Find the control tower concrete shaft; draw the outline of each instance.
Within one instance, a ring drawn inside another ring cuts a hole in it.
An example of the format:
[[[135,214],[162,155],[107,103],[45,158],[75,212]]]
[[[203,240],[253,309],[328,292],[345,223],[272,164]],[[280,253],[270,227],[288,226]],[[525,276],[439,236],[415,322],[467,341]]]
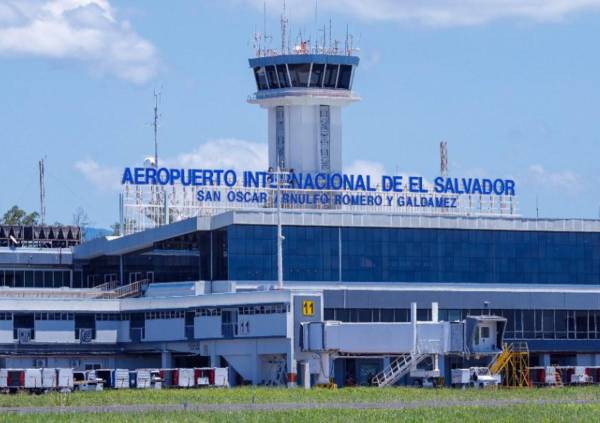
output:
[[[257,92],[249,99],[250,103],[259,105],[268,110],[268,138],[269,166],[273,169],[306,173],[330,173],[342,171],[342,124],[341,107],[360,99],[352,94],[352,85],[359,58],[355,56],[336,54],[306,54],[298,53],[258,57],[248,60],[256,78]]]

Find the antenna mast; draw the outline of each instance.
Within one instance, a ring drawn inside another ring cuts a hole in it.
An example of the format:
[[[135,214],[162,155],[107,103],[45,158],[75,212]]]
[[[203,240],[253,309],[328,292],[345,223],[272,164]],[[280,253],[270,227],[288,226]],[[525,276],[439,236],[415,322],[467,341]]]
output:
[[[448,170],[448,160],[447,143],[446,141],[442,141],[441,143],[440,141],[440,172],[441,176],[447,176]]]
[[[46,210],[45,177],[45,168],[44,157],[38,162],[39,168],[39,177],[40,199],[40,214],[41,224],[43,225],[45,224]]]
[[[161,93],[162,92],[154,90],[154,97],[155,101],[154,110],[154,118],[152,126],[154,131],[154,164],[155,168],[158,168],[158,124],[159,116],[158,109]]]
[[[288,20],[286,14],[286,4],[285,0],[283,2],[283,12],[280,20],[281,30],[281,55],[286,54],[286,39]]]

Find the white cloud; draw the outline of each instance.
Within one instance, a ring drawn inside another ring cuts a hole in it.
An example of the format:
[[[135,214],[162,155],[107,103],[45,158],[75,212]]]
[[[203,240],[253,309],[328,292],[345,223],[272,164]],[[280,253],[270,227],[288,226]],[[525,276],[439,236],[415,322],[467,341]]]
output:
[[[568,170],[554,172],[546,170],[541,164],[534,164],[529,167],[529,172],[532,177],[534,182],[554,188],[563,189],[571,191],[578,191],[582,189],[583,181],[580,175],[575,172]]]
[[[504,18],[516,18],[543,21],[559,20],[571,13],[600,8],[600,0],[367,0],[318,0],[319,14],[342,13],[352,15],[364,20],[405,22],[410,21],[436,26],[477,25]],[[303,0],[287,0],[287,5],[291,15],[298,18],[309,18],[314,16],[314,2]],[[267,6],[270,13],[279,14],[282,6],[282,0],[266,0]],[[261,11],[263,7],[263,0],[232,0],[236,2],[243,2],[251,4]]]
[[[267,170],[268,164],[267,145],[238,139],[218,139],[209,141],[199,146],[191,152],[181,154],[172,158],[159,159],[159,167],[220,169],[251,170]],[[121,185],[122,169],[103,165],[90,158],[75,162],[74,168],[81,173],[85,179],[101,191],[118,191]],[[142,159],[138,162],[132,166],[140,166],[144,163]]]
[[[378,162],[369,161],[361,160],[356,160],[344,168],[344,173],[354,175],[369,175],[376,181],[380,181],[382,176],[386,174],[385,167],[382,163]]]
[[[268,166],[268,159],[267,144],[259,143],[236,139],[219,139],[209,141],[201,145],[191,152],[181,154],[172,159],[166,159],[164,162],[169,166],[173,166],[185,168],[214,168],[244,170],[266,170]]]
[[[88,158],[88,159],[81,160],[75,163],[74,167],[83,175],[86,180],[94,185],[98,189],[102,191],[117,191],[120,186],[121,174],[119,169],[102,165],[93,160]]]
[[[158,59],[155,47],[136,33],[127,21],[118,19],[108,0],[5,0],[0,6],[0,55],[27,56],[77,60],[86,63],[94,73],[114,75],[119,78],[136,83],[144,83],[156,75],[158,70]]]

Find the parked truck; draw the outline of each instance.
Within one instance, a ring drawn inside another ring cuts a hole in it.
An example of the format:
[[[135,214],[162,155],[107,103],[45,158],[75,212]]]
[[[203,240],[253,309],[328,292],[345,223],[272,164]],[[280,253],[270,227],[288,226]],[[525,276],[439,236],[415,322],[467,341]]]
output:
[[[500,375],[496,375],[491,373],[488,367],[470,367],[472,368],[456,369],[451,369],[451,383],[453,387],[466,387],[468,386],[480,388],[484,388],[493,386],[497,386],[501,383],[501,379]]]

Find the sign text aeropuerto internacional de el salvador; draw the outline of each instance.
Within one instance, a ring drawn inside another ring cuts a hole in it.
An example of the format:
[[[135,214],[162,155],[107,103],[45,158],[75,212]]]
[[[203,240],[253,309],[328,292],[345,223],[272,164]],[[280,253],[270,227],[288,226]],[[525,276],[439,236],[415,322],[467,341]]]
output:
[[[309,206],[323,204],[332,205],[421,207],[456,208],[459,195],[510,197],[516,196],[515,180],[499,178],[495,179],[464,177],[436,177],[430,185],[420,176],[384,175],[376,179],[370,175],[335,173],[276,173],[261,171],[238,171],[231,169],[185,169],[175,168],[129,167],[124,169],[121,183],[133,185],[168,186],[178,185],[199,188],[196,192],[196,200],[203,203],[216,202],[254,203],[258,205],[265,204],[269,201],[269,193],[273,194],[273,190],[281,188],[281,203]]]

